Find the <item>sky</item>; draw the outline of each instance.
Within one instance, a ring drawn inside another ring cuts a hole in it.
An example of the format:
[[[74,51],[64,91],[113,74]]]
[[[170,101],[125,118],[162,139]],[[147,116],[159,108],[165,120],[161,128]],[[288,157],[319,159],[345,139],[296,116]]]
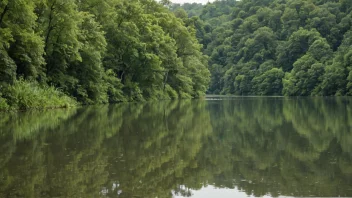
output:
[[[179,4],[188,3],[200,3],[205,4],[209,1],[209,2],[213,2],[214,0],[171,0],[171,2],[176,3],[181,3]]]

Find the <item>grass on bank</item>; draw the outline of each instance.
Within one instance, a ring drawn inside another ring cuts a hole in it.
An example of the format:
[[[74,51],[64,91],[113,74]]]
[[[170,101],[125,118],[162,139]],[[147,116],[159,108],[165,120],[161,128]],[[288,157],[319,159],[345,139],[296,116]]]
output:
[[[0,110],[19,110],[36,109],[59,108],[65,108],[70,107],[78,105],[77,104],[76,100],[66,95],[52,86],[43,85],[39,85],[37,82],[27,81],[20,79],[12,85],[1,87],[0,92]]]

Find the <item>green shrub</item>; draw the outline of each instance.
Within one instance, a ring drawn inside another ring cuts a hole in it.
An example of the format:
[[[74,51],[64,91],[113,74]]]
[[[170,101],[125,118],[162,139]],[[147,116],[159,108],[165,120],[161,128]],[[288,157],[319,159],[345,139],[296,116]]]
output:
[[[166,85],[165,88],[165,90],[171,99],[175,99],[178,98],[178,94],[177,93],[170,85]]]
[[[127,100],[124,95],[122,91],[123,85],[119,79],[117,78],[115,73],[110,69],[108,69],[105,73],[103,77],[106,82],[106,88],[108,100],[108,102],[112,103],[121,102],[126,102]]]
[[[73,99],[63,93],[55,88],[50,86],[44,85],[40,85],[36,82],[27,81],[20,79],[12,85],[6,87],[3,96],[7,100],[7,104],[9,105],[11,109],[19,109],[21,110],[35,108],[35,109],[54,108],[61,108],[65,107],[76,106],[77,102]]]
[[[182,91],[179,91],[179,98],[184,99],[191,99],[192,97],[190,94]]]
[[[0,93],[0,110],[8,110],[9,109],[9,105],[7,104],[6,99],[2,98]]]

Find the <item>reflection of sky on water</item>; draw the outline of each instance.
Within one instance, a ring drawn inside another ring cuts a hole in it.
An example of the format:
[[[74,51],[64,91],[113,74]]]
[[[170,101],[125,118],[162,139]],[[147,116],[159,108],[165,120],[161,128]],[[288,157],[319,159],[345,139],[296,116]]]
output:
[[[242,192],[235,188],[236,189],[221,188],[217,188],[213,186],[209,185],[210,186],[204,187],[200,190],[191,190],[192,194],[191,198],[221,198],[235,198],[233,197],[240,198],[244,198],[253,197],[255,196],[249,196],[244,192]],[[175,195],[172,197],[177,198],[183,198],[183,196],[179,196]],[[272,196],[268,195],[267,196],[263,196],[263,198],[269,198]],[[284,196],[280,196],[277,198],[285,198]]]

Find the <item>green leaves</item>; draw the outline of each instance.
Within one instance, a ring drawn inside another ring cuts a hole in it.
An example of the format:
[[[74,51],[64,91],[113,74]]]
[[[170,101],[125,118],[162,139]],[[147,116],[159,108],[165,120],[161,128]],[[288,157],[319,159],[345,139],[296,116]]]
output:
[[[204,53],[210,56],[209,66],[212,76],[209,92],[214,93],[248,95],[343,95],[349,93],[350,86],[348,78],[351,68],[348,54],[349,48],[346,43],[350,43],[347,35],[352,26],[350,12],[352,5],[346,1],[294,0],[283,1],[279,0],[258,1],[248,0],[243,0],[232,5],[233,1],[226,1],[216,2],[204,6],[203,11],[200,17],[204,24],[211,24],[210,32],[203,34],[198,34],[203,45]],[[228,10],[232,10],[232,14],[228,15]]]
[[[79,101],[85,104],[116,102],[129,100],[166,99],[185,96],[190,97],[198,97],[204,94],[208,86],[210,74],[207,69],[207,58],[200,53],[201,48],[196,39],[195,21],[189,20],[184,16],[179,19],[158,2],[150,1],[104,0],[100,1],[94,0],[81,1],[75,0],[19,0],[17,1],[1,1],[0,6],[0,38],[2,42],[0,46],[0,84],[9,84],[13,83],[22,76],[26,79],[44,84],[49,84],[59,88],[66,94],[74,97]]]
[[[39,85],[37,82],[25,81],[21,79],[16,81],[13,85],[5,88],[5,97],[8,103],[12,109],[18,109],[23,110],[32,109],[55,108],[60,108],[72,106],[76,106],[77,102],[71,98],[65,95],[60,91],[53,87]],[[0,103],[5,101],[1,100]],[[5,110],[2,107],[1,110]]]
[[[2,52],[3,57],[1,65],[7,68],[14,67],[9,62],[15,62],[17,75],[23,76],[26,78],[35,78],[38,76],[43,74],[43,69],[44,61],[43,56],[44,52],[42,39],[36,30],[36,25],[37,16],[34,12],[35,8],[37,5],[38,1],[24,0],[20,0],[18,1],[5,1],[0,4],[0,39],[3,41],[0,48],[7,52]],[[15,75],[10,78],[15,78]]]
[[[282,79],[284,76],[284,72],[280,69],[276,68],[272,68],[272,69],[265,72],[261,75],[254,77],[252,81],[253,83],[253,88],[258,95],[281,95],[282,87],[283,87],[282,83]]]
[[[0,46],[0,74],[1,84],[5,84],[10,83],[11,85],[14,81],[16,77],[16,64],[11,57],[10,58],[8,54],[3,48],[2,50]]]
[[[285,76],[285,81],[283,90],[283,94],[286,95],[293,96],[297,95],[304,96],[310,95],[314,88],[318,85],[320,78],[324,71],[324,66],[318,63],[318,61],[308,54],[303,56],[294,63],[294,67],[290,74]]]

